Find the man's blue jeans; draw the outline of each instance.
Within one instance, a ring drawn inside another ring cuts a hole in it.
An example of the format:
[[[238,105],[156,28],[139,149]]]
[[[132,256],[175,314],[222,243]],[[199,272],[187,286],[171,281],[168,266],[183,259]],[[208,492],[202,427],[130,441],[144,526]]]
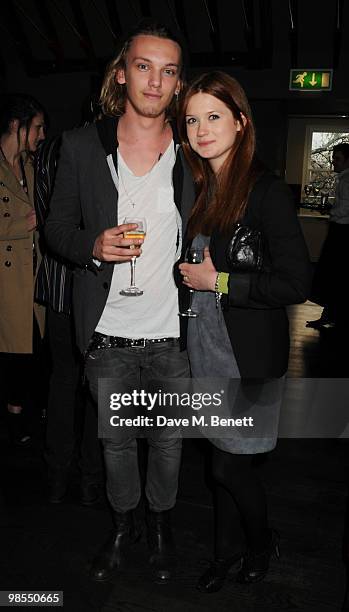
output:
[[[147,390],[147,381],[164,378],[190,378],[187,352],[179,350],[179,341],[147,345],[145,348],[120,348],[100,349],[87,354],[85,371],[94,400],[98,402],[98,378],[117,378],[119,392],[129,392],[130,388]],[[123,513],[136,507],[141,496],[141,488],[138,464],[136,434],[125,432],[125,428],[120,428],[112,438],[103,439],[104,454],[107,480],[107,495],[113,510]],[[150,510],[157,512],[165,511],[175,506],[181,457],[181,437],[173,437],[173,433],[164,427],[160,433],[150,431],[147,435],[149,450],[145,490]]]

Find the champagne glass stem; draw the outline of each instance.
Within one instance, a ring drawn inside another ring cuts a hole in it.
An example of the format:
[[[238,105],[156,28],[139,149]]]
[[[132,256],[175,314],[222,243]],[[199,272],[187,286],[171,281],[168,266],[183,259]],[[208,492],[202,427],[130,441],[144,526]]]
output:
[[[134,256],[131,261],[131,286],[132,288],[136,286],[135,283],[135,273],[136,261],[136,257]]]
[[[194,291],[193,289],[189,289],[189,301],[188,312],[192,312],[192,302]]]

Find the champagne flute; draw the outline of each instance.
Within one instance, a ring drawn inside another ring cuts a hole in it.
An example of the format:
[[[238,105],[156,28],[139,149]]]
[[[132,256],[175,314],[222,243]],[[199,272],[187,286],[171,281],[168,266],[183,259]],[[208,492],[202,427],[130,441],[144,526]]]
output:
[[[145,218],[126,217],[123,221],[124,224],[137,224],[137,228],[128,231],[124,233],[124,239],[135,239],[145,238],[146,232],[146,222]],[[138,288],[135,283],[135,279],[136,255],[131,260],[131,279],[130,286],[120,291],[120,295],[127,296],[139,296],[143,295],[143,291]],[[134,249],[134,245],[130,245],[130,249]]]
[[[186,250],[185,261],[191,264],[198,264],[203,262],[204,256],[204,248],[196,248],[192,247]],[[189,289],[189,305],[187,309],[182,312],[179,312],[179,316],[184,317],[192,318],[196,318],[200,314],[192,309],[192,300],[194,292],[194,289]]]

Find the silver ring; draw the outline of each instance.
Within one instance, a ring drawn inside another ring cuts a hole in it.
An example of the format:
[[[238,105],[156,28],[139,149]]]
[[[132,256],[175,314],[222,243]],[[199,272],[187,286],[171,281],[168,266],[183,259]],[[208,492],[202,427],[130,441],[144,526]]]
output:
[[[189,279],[189,277],[188,276],[184,276],[184,280],[186,283]]]

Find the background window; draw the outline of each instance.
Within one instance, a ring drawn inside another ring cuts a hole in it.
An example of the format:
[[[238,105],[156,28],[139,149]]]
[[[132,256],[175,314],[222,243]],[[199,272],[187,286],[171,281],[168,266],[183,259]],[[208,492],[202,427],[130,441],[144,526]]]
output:
[[[308,201],[318,199],[321,193],[327,194],[330,200],[333,200],[335,189],[334,184],[335,176],[332,165],[332,150],[335,145],[344,142],[349,142],[349,131],[344,131],[339,129],[330,131],[313,126],[307,126],[306,133],[303,170],[302,189]]]

